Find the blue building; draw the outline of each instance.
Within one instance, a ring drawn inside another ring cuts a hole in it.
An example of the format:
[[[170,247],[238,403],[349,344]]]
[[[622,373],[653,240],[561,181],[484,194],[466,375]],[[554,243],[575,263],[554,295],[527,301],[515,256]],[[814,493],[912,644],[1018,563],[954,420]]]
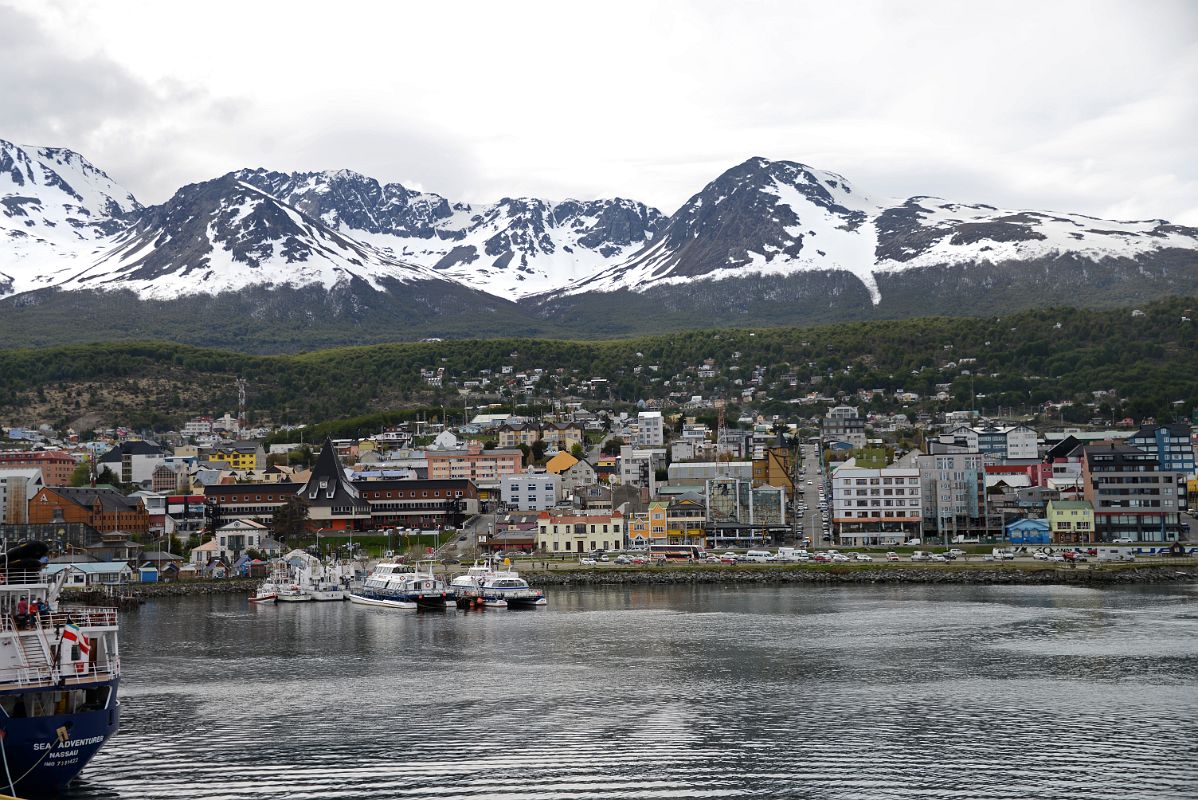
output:
[[[1149,425],[1143,426],[1127,440],[1130,445],[1157,457],[1160,471],[1169,471],[1182,473],[1187,476],[1195,475],[1196,467],[1194,449],[1191,440],[1191,426],[1183,422],[1169,425]]]
[[[1024,518],[1009,523],[1005,529],[1007,538],[1012,544],[1017,545],[1050,544],[1051,540],[1050,523],[1045,519],[1030,519]]]

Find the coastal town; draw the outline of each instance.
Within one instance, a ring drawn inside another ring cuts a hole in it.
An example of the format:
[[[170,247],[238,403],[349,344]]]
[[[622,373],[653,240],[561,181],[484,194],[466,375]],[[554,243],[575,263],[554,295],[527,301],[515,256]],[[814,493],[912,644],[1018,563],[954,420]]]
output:
[[[498,404],[462,408],[460,415],[387,424],[360,436],[310,441],[308,424],[276,428],[248,425],[243,391],[239,412],[190,418],[177,430],[139,433],[123,427],[57,431],[46,424],[6,427],[0,455],[0,530],[7,541],[42,541],[50,547],[49,570],[68,570],[70,587],[247,575],[302,542],[322,555],[382,536],[388,553],[414,548],[444,560],[495,554],[594,564],[609,554],[625,553],[620,562],[692,560],[700,554],[778,548],[820,561],[820,550],[915,548],[915,557],[950,558],[964,545],[1020,548],[1027,554],[1129,544],[1151,554],[1193,539],[1191,509],[1198,498],[1193,425],[1126,419],[1105,425],[1068,425],[1048,417],[989,419],[969,411],[905,414],[861,410],[878,399],[873,393],[819,398],[819,406],[788,417],[756,413],[743,401],[732,419],[727,402],[695,396],[622,408],[595,398],[569,397],[525,414]],[[535,385],[540,370],[510,377]],[[438,385],[445,375],[429,370],[422,379]]]

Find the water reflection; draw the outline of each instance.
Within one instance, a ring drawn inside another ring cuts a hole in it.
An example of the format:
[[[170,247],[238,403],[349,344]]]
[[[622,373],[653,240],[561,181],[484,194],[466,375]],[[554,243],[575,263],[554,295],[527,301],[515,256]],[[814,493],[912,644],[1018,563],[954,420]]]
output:
[[[1060,587],[618,587],[554,591],[551,608],[529,613],[409,614],[336,603],[249,608],[242,597],[203,597],[156,601],[123,618],[125,728],[91,765],[72,798],[287,798],[952,797],[1165,798],[1196,796],[1198,744],[1198,622],[1194,586],[1103,591]]]

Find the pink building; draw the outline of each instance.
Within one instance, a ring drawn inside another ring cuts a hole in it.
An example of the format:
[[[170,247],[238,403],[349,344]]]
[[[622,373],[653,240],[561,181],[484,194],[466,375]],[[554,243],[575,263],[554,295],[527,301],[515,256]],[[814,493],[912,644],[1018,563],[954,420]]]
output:
[[[480,443],[471,441],[465,450],[426,450],[429,480],[452,479],[467,479],[473,481],[477,486],[497,489],[504,476],[521,473],[522,469],[522,452],[518,450],[497,449],[485,450]]]

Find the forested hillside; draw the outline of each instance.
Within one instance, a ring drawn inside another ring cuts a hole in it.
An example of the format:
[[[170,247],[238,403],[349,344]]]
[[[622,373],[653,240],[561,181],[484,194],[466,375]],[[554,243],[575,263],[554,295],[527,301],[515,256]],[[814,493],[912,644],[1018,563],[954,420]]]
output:
[[[967,408],[974,400],[979,408],[1028,408],[1046,401],[1090,399],[1092,392],[1114,390],[1108,413],[1164,419],[1185,415],[1198,403],[1198,332],[1192,319],[1198,299],[1182,298],[1113,311],[1049,309],[988,318],[926,318],[785,329],[696,331],[606,342],[533,339],[462,340],[349,347],[285,356],[258,356],[165,343],[95,344],[0,352],[0,418],[15,423],[95,418],[161,429],[193,414],[234,410],[237,376],[247,379],[250,411],[257,419],[275,422],[309,422],[406,407],[444,405],[460,414],[464,401],[457,388],[466,380],[488,379],[490,386],[470,390],[471,402],[492,398],[506,403],[572,395],[624,402],[679,393],[736,399],[756,367],[763,367],[762,398],[751,405],[775,413],[793,408],[789,401],[814,391],[823,394],[860,389],[905,390],[929,397],[938,385],[951,384],[952,402],[934,406]],[[516,371],[544,370],[528,391],[500,372],[504,364]],[[430,387],[420,370],[444,370],[444,387]],[[697,368],[710,358],[716,377],[699,379]],[[610,388],[593,389],[589,379],[606,378]]]

